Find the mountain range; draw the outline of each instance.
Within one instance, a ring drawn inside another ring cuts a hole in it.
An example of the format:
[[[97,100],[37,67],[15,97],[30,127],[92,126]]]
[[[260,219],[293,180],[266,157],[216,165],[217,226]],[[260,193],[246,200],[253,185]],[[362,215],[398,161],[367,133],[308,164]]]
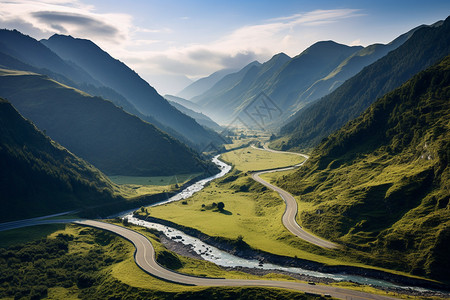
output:
[[[283,138],[271,145],[280,149],[307,148],[315,146],[324,138],[350,120],[355,118],[365,110],[372,103],[378,98],[399,86],[418,72],[426,68],[450,53],[450,18],[433,26],[425,26],[414,32],[410,38],[399,47],[372,64],[366,67],[360,72],[348,80],[333,92],[316,102],[301,110],[292,118],[290,122],[281,128],[280,133]]]
[[[44,74],[64,84],[74,87],[90,94],[110,100],[123,109],[149,122],[178,139],[197,149],[202,149],[210,143],[220,144],[224,141],[218,134],[201,126],[193,119],[180,112],[172,106],[147,83],[141,77],[120,61],[114,59],[91,41],[73,38],[69,36],[56,35],[40,42],[15,30],[0,30],[0,63],[3,67]],[[54,49],[49,49],[50,45]]]
[[[161,124],[166,128],[171,128],[173,131],[167,132],[172,135],[174,131],[179,134],[189,141],[194,147],[201,149],[211,143],[222,144],[222,139],[218,134],[211,130],[207,130],[201,126],[193,119],[180,112],[172,106],[151,86],[135,72],[123,63],[115,59],[92,42],[88,40],[74,38],[70,36],[54,35],[46,40],[41,40],[42,43],[59,56],[65,60],[73,62],[85,70],[104,85],[115,90],[126,98],[144,117],[144,119],[156,125]],[[146,119],[147,115],[151,119]]]
[[[349,122],[325,139],[315,148],[306,164],[290,175],[283,177],[276,183],[299,197],[300,201],[308,204],[299,216],[303,225],[317,234],[337,241],[355,250],[365,252],[371,262],[386,267],[443,280],[450,278],[450,260],[448,254],[450,243],[449,169],[450,153],[450,128],[449,124],[450,106],[450,55],[437,64],[421,72],[398,88],[377,100],[357,118]],[[420,37],[433,36],[429,29],[425,29]]]
[[[192,83],[176,94],[176,96],[190,100],[190,99],[203,93],[209,89],[225,76],[229,74],[238,71],[234,69],[223,69],[213,73],[206,77],[198,79]]]
[[[11,102],[23,116],[33,121],[40,129],[45,131],[49,136],[80,157],[85,159],[107,174],[114,175],[150,176],[202,172],[204,163],[197,153],[152,125],[126,112],[112,103],[99,97],[93,97],[85,93],[61,84],[43,75],[26,72],[0,69],[0,94]]]
[[[238,119],[250,127],[279,132],[271,137],[271,147],[286,150],[309,150],[312,157],[302,166],[280,177],[275,184],[294,194],[299,203],[299,221],[307,230],[341,244],[340,255],[355,261],[448,282],[450,277],[450,213],[449,194],[450,180],[448,164],[450,160],[450,18],[429,26],[420,26],[400,36],[387,45],[375,44],[367,47],[342,45],[333,41],[320,41],[293,58],[281,52],[262,64],[255,60],[240,70],[223,69],[193,83],[178,94],[187,98],[168,95],[164,98],[148,83],[122,62],[115,59],[91,41],[57,34],[46,40],[38,41],[15,30],[0,30],[0,186],[2,210],[0,216],[5,221],[92,206],[124,201],[117,193],[120,188],[109,180],[106,175],[151,176],[198,173],[215,168],[200,152],[212,144],[218,145],[227,142],[219,133],[227,125]]]
[[[324,41],[314,44],[298,55],[292,58],[282,53],[273,56],[270,60],[263,64],[256,62],[251,63],[238,72],[227,75],[202,94],[195,96],[190,100],[202,106],[203,111],[221,124],[227,124],[237,117],[244,119],[250,127],[254,122],[247,116],[253,102],[257,101],[262,92],[278,111],[273,115],[267,113],[263,121],[265,129],[275,130],[285,123],[287,119],[302,108],[335,90],[348,79],[355,75],[364,68],[398,47],[411,37],[415,31],[425,26],[424,25],[413,29],[397,38],[388,44],[376,44],[365,47],[357,46],[351,47],[330,41]]]

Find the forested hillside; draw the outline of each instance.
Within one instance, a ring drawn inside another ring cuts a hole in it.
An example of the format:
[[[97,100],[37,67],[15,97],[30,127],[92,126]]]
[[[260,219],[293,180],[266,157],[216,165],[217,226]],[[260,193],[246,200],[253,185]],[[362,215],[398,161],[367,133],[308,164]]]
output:
[[[78,156],[88,161],[104,172],[109,175],[154,176],[201,172],[205,170],[202,164],[210,164],[201,159],[197,153],[180,142],[174,139],[151,124],[143,121],[134,115],[129,114],[112,103],[99,97],[93,97],[80,91],[61,84],[43,75],[18,71],[0,70],[0,96],[8,99],[22,115],[32,121],[52,138]]]
[[[450,180],[448,164],[450,159],[450,55],[444,60],[417,75],[400,87],[372,104],[362,115],[325,139],[313,152],[309,161],[293,174],[279,180],[278,184],[299,197],[300,202],[309,202],[308,208],[300,213],[299,219],[304,227],[318,234],[372,255],[372,263],[438,279],[449,280],[450,258],[447,251],[450,247]]]
[[[378,98],[398,87],[414,75],[435,63],[450,53],[450,19],[447,19],[441,26],[433,27],[424,27],[418,30],[401,46],[384,57],[367,67],[346,82],[332,93],[324,97],[320,100],[301,110],[293,117],[292,121],[280,129],[283,139],[272,145],[280,149],[300,148],[304,149],[313,147],[332,132],[337,130],[347,122],[357,117]]]
[[[12,220],[60,212],[83,207],[87,207],[117,201],[123,199],[113,195],[113,184],[96,168],[75,156],[39,131],[33,124],[26,120],[5,100],[0,98],[0,203],[2,208],[0,212],[0,219],[4,222]]]

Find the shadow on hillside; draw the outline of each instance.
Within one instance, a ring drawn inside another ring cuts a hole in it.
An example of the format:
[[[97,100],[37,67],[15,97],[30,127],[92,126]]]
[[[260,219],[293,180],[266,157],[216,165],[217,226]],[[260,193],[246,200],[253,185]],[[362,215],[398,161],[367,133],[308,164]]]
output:
[[[221,213],[227,215],[232,215],[232,212],[224,209],[225,210],[218,211]]]

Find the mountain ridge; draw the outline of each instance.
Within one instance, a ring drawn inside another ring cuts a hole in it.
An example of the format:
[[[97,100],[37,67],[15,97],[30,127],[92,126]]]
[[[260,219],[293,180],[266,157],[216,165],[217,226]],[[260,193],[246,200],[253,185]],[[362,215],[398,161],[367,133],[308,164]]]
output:
[[[308,208],[299,213],[303,226],[322,236],[338,241],[357,251],[364,252],[363,258],[375,264],[437,279],[448,281],[450,277],[450,260],[446,253],[450,244],[449,175],[450,147],[450,130],[448,119],[450,112],[450,55],[443,60],[414,76],[400,87],[380,98],[359,116],[326,138],[314,150],[309,161],[295,172],[278,180],[277,184],[295,194],[301,201],[308,202]]]
[[[235,72],[239,70],[233,69],[223,69],[217,71],[213,73],[208,76],[201,78],[195,81],[186,87],[175,95],[176,96],[189,100],[192,98],[201,94],[210,88],[225,76]]]
[[[357,117],[365,109],[379,97],[397,87],[417,73],[450,53],[450,18],[447,18],[441,26],[429,26],[418,29],[405,43],[371,65],[367,66],[360,72],[348,80],[333,92],[296,113],[290,121],[280,129],[280,133],[283,138],[271,144],[279,149],[308,148],[318,144],[320,140],[353,118]]]
[[[22,115],[30,119],[40,128],[45,131],[54,139],[77,155],[85,159],[107,174],[112,175],[152,176],[159,175],[168,175],[197,172],[203,172],[205,163],[194,151],[152,125],[117,107],[111,102],[98,97],[93,97],[85,93],[63,85],[42,75],[25,73],[17,71],[13,74],[11,70],[1,70],[0,77],[0,95],[9,99]]]
[[[80,39],[62,35],[54,35],[46,40],[41,40],[41,42],[63,58],[74,62],[85,70],[92,76],[107,86],[117,91],[124,96],[129,101],[145,116],[151,116],[150,122],[154,119],[165,126],[171,128],[186,138],[199,149],[200,149],[213,142],[213,143],[222,144],[222,138],[216,133],[206,130],[190,117],[183,114],[172,106],[149,84],[136,73],[122,62],[114,58],[90,40]]]
[[[0,213],[2,222],[59,212],[77,208],[106,204],[124,199],[114,195],[114,184],[97,169],[47,137],[30,122],[23,118],[8,101],[0,98],[0,166],[0,178],[0,188],[2,195],[0,202],[3,208]]]
[[[336,67],[339,62],[362,47],[351,47],[330,41],[323,41],[314,44],[300,54],[292,58],[283,53],[276,54],[269,60],[262,64],[249,64],[238,72],[225,77],[214,86],[203,94],[191,99],[205,108],[205,112],[220,123],[226,123],[238,117],[242,119],[247,118],[243,112],[247,106],[263,92],[279,107],[282,115],[279,119],[268,120],[273,123],[280,122],[290,115],[292,107],[291,99],[295,99],[297,94],[312,80],[311,84]],[[246,122],[251,124],[251,119]]]

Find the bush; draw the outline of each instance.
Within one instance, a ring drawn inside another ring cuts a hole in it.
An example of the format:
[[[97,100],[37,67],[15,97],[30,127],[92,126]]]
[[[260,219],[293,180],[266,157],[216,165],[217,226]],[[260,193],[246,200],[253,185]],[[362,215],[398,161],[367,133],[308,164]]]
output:
[[[180,269],[183,265],[182,263],[177,256],[172,253],[168,251],[165,250],[159,253],[158,253],[156,261],[161,265],[167,268],[174,270]]]
[[[83,273],[82,273],[78,276],[77,281],[77,287],[80,288],[86,288],[90,287],[95,283],[95,279],[92,275]]]

